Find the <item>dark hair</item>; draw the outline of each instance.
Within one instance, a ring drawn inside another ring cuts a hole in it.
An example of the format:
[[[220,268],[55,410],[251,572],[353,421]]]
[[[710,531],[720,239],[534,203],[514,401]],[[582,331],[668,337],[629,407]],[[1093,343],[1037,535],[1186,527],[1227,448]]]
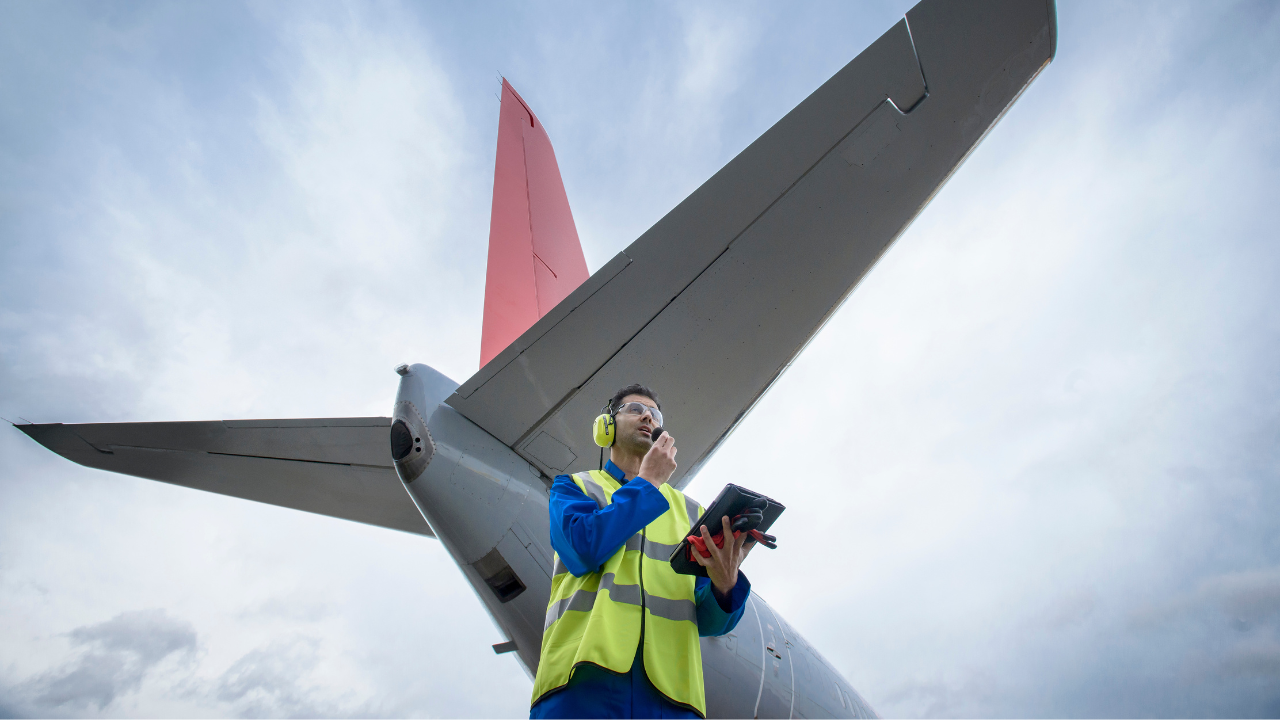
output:
[[[661,405],[656,393],[649,388],[643,385],[633,383],[622,388],[615,392],[609,403],[609,408],[610,412],[614,411],[621,403],[624,398],[630,395],[639,395],[647,397],[653,401],[660,411]]]

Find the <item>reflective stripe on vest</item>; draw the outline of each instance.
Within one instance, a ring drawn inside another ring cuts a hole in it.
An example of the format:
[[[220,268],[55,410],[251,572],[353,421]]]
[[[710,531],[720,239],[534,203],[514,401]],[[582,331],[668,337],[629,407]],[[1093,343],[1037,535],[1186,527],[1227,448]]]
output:
[[[699,519],[701,515],[701,508],[696,502],[684,495],[684,499],[686,504],[686,512],[688,516],[688,521],[691,525]],[[715,530],[709,528],[714,536]]]
[[[620,674],[629,671],[642,637],[645,672],[655,687],[670,700],[705,715],[705,702],[693,576],[678,575],[670,568],[669,559],[701,513],[699,505],[666,484],[659,489],[668,500],[668,510],[639,533],[631,536],[600,568],[581,577],[573,577],[558,555],[554,557],[552,587],[545,618],[542,652],[534,685],[533,702],[568,683],[574,667],[582,663],[591,663]],[[599,470],[573,475],[575,484],[602,509],[611,503],[612,494],[621,486],[613,477]]]
[[[643,592],[644,606],[655,616],[674,621],[692,621],[696,624],[696,602],[684,599],[674,600]],[[590,611],[594,606],[597,591],[578,589],[570,596],[550,603],[544,625],[544,631],[568,611]],[[620,585],[615,582],[615,574],[609,573],[601,577],[599,589],[609,589],[612,601],[638,606],[642,605],[642,592],[638,585]]]

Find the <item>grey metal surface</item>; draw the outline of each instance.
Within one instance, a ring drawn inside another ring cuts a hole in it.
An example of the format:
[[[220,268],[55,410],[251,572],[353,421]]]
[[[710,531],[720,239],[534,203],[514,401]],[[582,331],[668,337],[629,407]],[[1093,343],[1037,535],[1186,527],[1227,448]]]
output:
[[[721,637],[702,638],[703,665],[709,717],[875,718],[876,714],[847,681],[754,591],[742,619],[733,632]]]
[[[550,588],[552,559],[547,512],[547,487],[544,477],[528,462],[442,402],[445,395],[431,391],[430,384],[420,380],[435,371],[424,365],[414,365],[401,379],[396,408],[411,407],[427,416],[427,427],[435,452],[425,469],[405,484],[411,497],[508,640],[515,643],[515,653],[530,676],[536,673]],[[496,567],[508,566],[525,590],[505,601],[487,581]]]
[[[793,717],[795,713],[795,679],[791,649],[785,627],[771,607],[754,597],[753,606],[765,647],[764,660],[764,677],[756,712],[756,717]]]
[[[407,495],[393,468],[389,451],[389,417],[357,418],[81,424],[32,424],[16,426],[45,447],[81,465],[427,536],[433,534]]]
[[[426,364],[401,365],[395,370],[401,377],[391,422],[402,421],[412,430],[416,445],[408,457],[394,460],[397,473],[405,483],[409,483],[421,475],[434,456],[435,447],[426,423],[424,412],[429,413],[457,389],[458,384]]]
[[[598,457],[587,428],[600,407],[617,387],[636,381],[653,386],[662,397],[667,429],[678,439],[680,467],[672,482],[681,488],[792,360],[1053,55],[1055,35],[1053,6],[1043,0],[989,0],[965,3],[925,0],[899,22],[457,390],[447,403],[550,475],[591,468]]]

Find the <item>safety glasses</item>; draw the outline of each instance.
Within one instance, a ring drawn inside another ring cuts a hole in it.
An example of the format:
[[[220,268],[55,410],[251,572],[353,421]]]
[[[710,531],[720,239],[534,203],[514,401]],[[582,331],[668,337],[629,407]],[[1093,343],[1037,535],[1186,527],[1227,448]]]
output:
[[[657,425],[661,426],[663,422],[661,411],[654,407],[649,406],[637,401],[632,401],[617,407],[616,414],[626,414],[638,416],[642,416],[648,412]]]

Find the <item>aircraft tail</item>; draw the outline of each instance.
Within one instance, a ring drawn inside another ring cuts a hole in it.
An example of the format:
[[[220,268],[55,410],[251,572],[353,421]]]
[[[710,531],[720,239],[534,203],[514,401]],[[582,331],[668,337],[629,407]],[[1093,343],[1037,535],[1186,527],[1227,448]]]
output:
[[[346,418],[167,422],[16,425],[19,430],[54,452],[80,465],[427,536],[434,534],[408,496],[396,473],[388,449],[388,434],[393,420],[385,417],[350,417]]]
[[[481,368],[581,284],[589,275],[552,145],[544,127],[509,83],[503,78],[492,207],[480,362]]]

